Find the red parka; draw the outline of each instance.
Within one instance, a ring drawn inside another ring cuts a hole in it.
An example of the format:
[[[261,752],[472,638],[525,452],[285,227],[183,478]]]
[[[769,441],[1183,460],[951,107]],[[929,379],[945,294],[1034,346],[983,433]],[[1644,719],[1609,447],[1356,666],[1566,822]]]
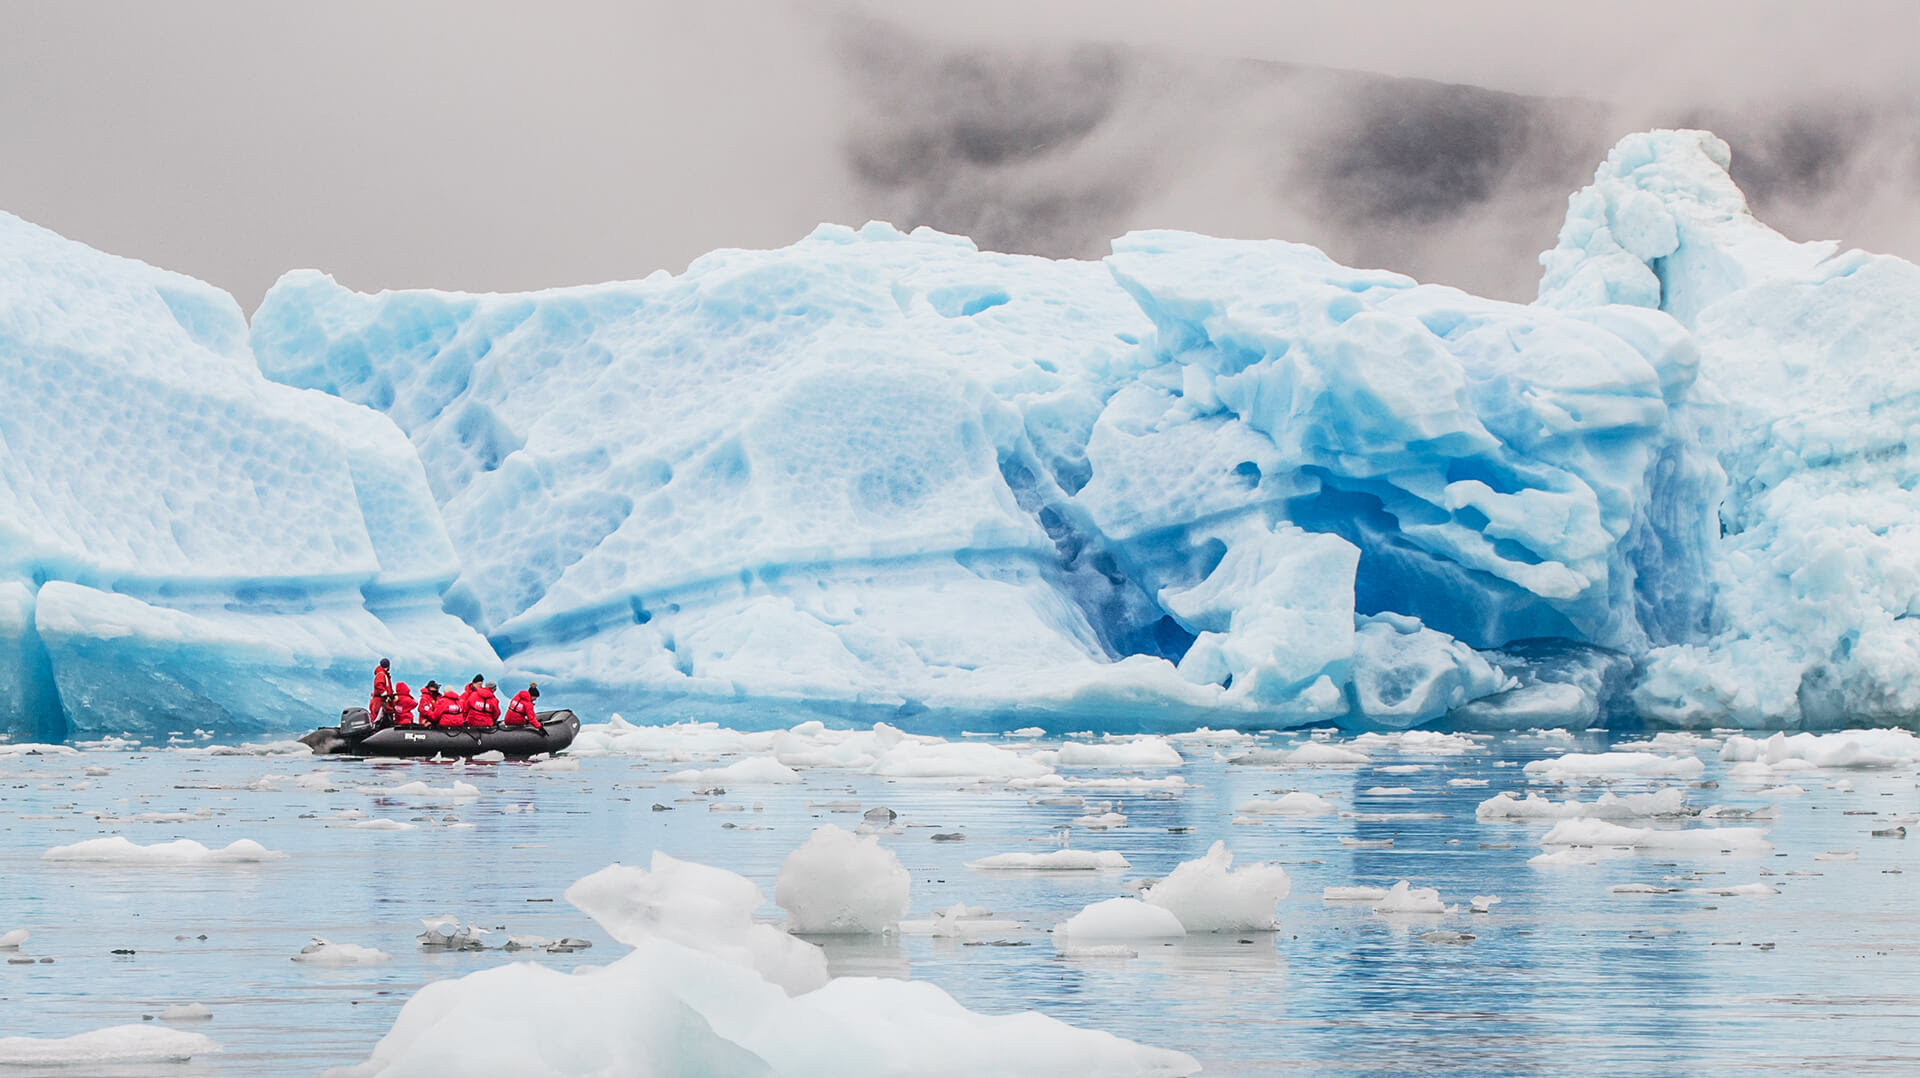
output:
[[[406,683],[402,682],[396,685],[396,695],[393,705],[393,712],[396,723],[400,725],[413,725],[415,721],[415,712],[417,703]]]
[[[512,726],[530,725],[537,729],[544,729],[535,711],[533,698],[527,690],[521,690],[511,700],[504,720],[505,725]]]
[[[499,702],[494,691],[483,686],[470,686],[462,701],[469,727],[491,727],[498,721],[500,714]]]

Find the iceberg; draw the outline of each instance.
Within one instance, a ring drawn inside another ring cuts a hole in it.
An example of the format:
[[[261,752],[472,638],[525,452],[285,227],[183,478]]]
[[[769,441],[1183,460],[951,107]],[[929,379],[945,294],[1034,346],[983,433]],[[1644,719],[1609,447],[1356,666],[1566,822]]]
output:
[[[1194,726],[1507,729],[1648,724],[1792,729],[1911,723],[1920,712],[1920,458],[1910,446],[1920,386],[1920,266],[1786,239],[1752,217],[1712,134],[1657,130],[1625,137],[1570,204],[1532,304],[1498,302],[1386,271],[1347,267],[1302,244],[1135,231],[1098,262],[1002,255],[932,230],[828,225],[778,251],[715,250],[678,275],[520,294],[355,293],[313,269],[285,274],[249,323],[218,289],[0,218],[0,387],[45,405],[0,420],[0,733],[35,742],[192,727],[240,735],[303,728],[357,697],[370,659],[388,653],[403,669],[507,669],[560,688],[575,709],[784,727],[802,718],[933,733],[1027,729],[1164,735]],[[904,744],[821,748],[875,756],[877,774],[1000,773],[1000,762]]]
[[[458,565],[415,453],[391,419],[329,395],[291,389],[262,377],[250,351],[247,322],[231,296],[191,278],[101,253],[0,212],[0,392],[18,404],[0,415],[0,732],[31,740],[91,739],[123,733],[161,741],[173,730],[200,728],[231,736],[315,726],[362,693],[374,659],[468,667],[497,661],[483,637],[439,607]]]

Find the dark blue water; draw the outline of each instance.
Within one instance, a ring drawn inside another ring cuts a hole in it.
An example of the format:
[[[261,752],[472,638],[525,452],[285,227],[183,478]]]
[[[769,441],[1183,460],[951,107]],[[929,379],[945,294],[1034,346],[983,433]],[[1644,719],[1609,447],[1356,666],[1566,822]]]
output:
[[[1868,834],[1920,806],[1914,770],[1798,773],[1805,796],[1777,800],[1770,854],[1749,857],[1636,854],[1578,867],[1529,866],[1546,826],[1479,823],[1474,807],[1497,791],[1532,787],[1515,763],[1573,750],[1573,742],[1507,737],[1466,755],[1427,757],[1376,751],[1372,765],[1345,769],[1233,766],[1207,748],[1184,744],[1186,791],[1161,795],[1082,791],[1088,801],[1122,801],[1128,828],[1073,834],[1073,846],[1124,852],[1134,870],[1115,874],[994,874],[963,867],[988,853],[1047,850],[1082,808],[1031,804],[1036,792],[957,780],[892,781],[845,770],[807,769],[805,785],[738,786],[708,797],[663,778],[686,764],[621,757],[583,758],[578,773],[538,774],[522,764],[465,766],[121,751],[62,757],[0,757],[0,930],[30,928],[25,953],[53,964],[0,964],[0,1035],[57,1036],[134,1021],[172,1003],[204,1002],[215,1018],[189,1027],[221,1042],[225,1054],[161,1073],[302,1073],[363,1059],[419,984],[513,959],[501,953],[427,954],[415,944],[420,918],[445,912],[513,932],[594,938],[596,949],[537,959],[561,967],[609,960],[623,950],[559,897],[570,881],[611,862],[644,863],[655,849],[749,875],[770,895],[782,859],[824,821],[855,828],[861,815],[829,801],[893,807],[904,829],[883,839],[913,873],[914,915],[965,900],[1023,924],[981,946],[924,937],[822,940],[837,973],[928,979],[979,1011],[1029,1009],[1195,1055],[1211,1073],[1581,1073],[1920,1072],[1919,846]],[[1140,945],[1135,959],[1066,959],[1054,951],[1046,930],[1082,907],[1202,853],[1223,838],[1239,859],[1285,861],[1294,891],[1280,906],[1282,930]],[[144,844],[185,837],[216,847],[246,837],[291,856],[263,865],[153,868],[46,863],[46,848],[115,833]],[[1458,913],[1386,918],[1363,904],[1325,904],[1322,888],[1401,880],[1436,888]],[[1439,814],[1439,818],[1368,822],[1338,815],[1234,824],[1237,805],[1295,787],[1325,794],[1345,811]],[[391,963],[329,971],[289,961],[314,934],[391,952]],[[1710,747],[1705,788],[1687,789],[1691,804],[1757,807],[1769,801],[1729,779]],[[458,778],[480,788],[477,799],[390,797],[352,789],[421,779],[443,788]],[[1684,890],[1761,881],[1780,891],[1768,897],[1718,898]],[[416,824],[398,833],[343,828],[343,810]],[[257,780],[335,770],[335,793]],[[1608,885],[1674,879],[1679,894],[1609,895]],[[136,822],[139,813],[207,813],[185,823]],[[1473,934],[1464,945],[1423,940],[1434,929]],[[1499,895],[1489,914],[1466,912],[1472,895]],[[1409,796],[1369,796],[1373,786],[1413,788]],[[1391,848],[1353,848],[1342,840],[1393,841]],[[1857,861],[1815,859],[1827,850],[1856,852]],[[1684,783],[1621,783],[1620,792]]]

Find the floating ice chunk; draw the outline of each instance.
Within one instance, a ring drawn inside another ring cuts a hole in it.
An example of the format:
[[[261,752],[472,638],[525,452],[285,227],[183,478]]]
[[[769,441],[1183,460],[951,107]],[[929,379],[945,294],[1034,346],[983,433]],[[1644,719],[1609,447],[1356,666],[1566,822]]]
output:
[[[1072,819],[1071,825],[1091,830],[1104,830],[1128,827],[1128,817],[1121,813],[1109,811],[1095,815],[1085,815]]]
[[[809,992],[828,982],[828,970],[823,951],[772,926],[754,922],[753,915],[765,899],[759,888],[743,876],[654,852],[649,869],[615,865],[585,877],[569,887],[564,896],[619,941],[639,948],[650,941],[668,941],[750,970],[789,993]]]
[[[1470,911],[1474,913],[1488,913],[1493,905],[1501,903],[1502,899],[1496,895],[1474,895],[1470,900]]]
[[[497,750],[490,750],[468,758],[471,763],[494,763],[503,762],[506,758],[504,752]]]
[[[1388,890],[1384,897],[1372,907],[1375,913],[1386,914],[1443,914],[1449,912],[1447,906],[1442,902],[1438,890],[1433,888],[1412,889],[1408,880],[1400,880]]]
[[[1407,730],[1387,732],[1369,732],[1358,735],[1349,743],[1356,749],[1368,752],[1386,750],[1414,756],[1452,756],[1477,751],[1481,746],[1474,737],[1464,734],[1424,730]]]
[[[79,750],[67,745],[25,742],[21,743],[0,743],[0,757],[17,756],[68,756],[77,755]]]
[[[316,936],[300,953],[292,957],[292,961],[318,966],[339,967],[373,965],[391,961],[392,955],[375,948],[335,942]]]
[[[1412,788],[1403,786],[1395,787],[1373,786],[1362,792],[1367,796],[1386,797],[1410,796],[1415,792]]]
[[[579,760],[569,757],[558,757],[535,762],[529,765],[529,770],[543,774],[565,774],[577,772],[582,768]],[[738,781],[752,781],[750,780],[734,780]]]
[[[1368,886],[1332,886],[1323,889],[1323,902],[1379,903],[1388,897],[1388,889]]]
[[[1817,862],[1849,862],[1858,860],[1858,851],[1852,850],[1835,850],[1820,851],[1814,855],[1813,860]]]
[[[1095,871],[1124,870],[1132,866],[1119,852],[1064,849],[1039,854],[1019,852],[1003,853],[967,862],[967,867],[978,870],[999,871]]]
[[[327,770],[318,770],[300,776],[295,782],[297,787],[304,790],[327,791],[339,788],[340,777],[338,773]]]
[[[194,1003],[174,1005],[162,1009],[157,1016],[161,1021],[176,1022],[194,1022],[207,1021],[213,1018],[213,1010],[202,1003]]]
[[[1760,796],[1783,798],[1787,798],[1804,796],[1806,791],[1803,787],[1792,784],[1787,785],[1765,787],[1759,791]]]
[[[15,929],[0,934],[0,950],[18,950],[30,937],[30,932],[26,929]]]
[[[930,918],[923,921],[903,921],[898,924],[901,934],[950,938],[968,938],[1009,933],[1018,930],[1021,926],[1019,921],[993,918],[992,911],[982,907],[970,907],[963,903],[957,903],[950,908],[932,911]]]
[[[1254,863],[1232,870],[1233,856],[1222,841],[1215,841],[1203,857],[1180,863],[1168,876],[1153,885],[1144,898],[1147,903],[1171,911],[1189,934],[1270,930],[1276,927],[1275,905],[1290,892],[1291,880],[1282,866],[1274,863]]]
[[[419,780],[391,787],[365,786],[359,788],[359,792],[383,796],[409,797],[446,798],[464,799],[482,796],[479,788],[469,783],[456,779],[450,787],[436,787]]]
[[[1663,756],[1651,753],[1629,752],[1610,752],[1594,754],[1573,753],[1552,759],[1531,761],[1523,767],[1526,774],[1560,782],[1572,779],[1597,778],[1693,778],[1704,772],[1704,764],[1696,757]]]
[[[142,846],[119,835],[50,848],[43,856],[44,860],[61,862],[106,863],[140,866],[174,867],[207,864],[232,864],[255,863],[284,859],[285,853],[269,850],[252,840],[239,839],[220,849],[210,849],[197,841],[185,839]]]
[[[1092,743],[1069,741],[1059,749],[1058,764],[1063,767],[1176,767],[1185,763],[1178,751],[1166,739],[1158,737],[1143,737],[1128,740]]]
[[[353,822],[346,825],[349,829],[354,829],[374,831],[406,831],[415,829],[416,825],[412,823],[385,818],[375,818]]]
[[[830,824],[816,828],[807,841],[784,860],[776,883],[775,902],[787,912],[789,929],[800,933],[874,935],[888,931],[908,911],[910,876],[897,857],[870,836],[859,836]]]
[[[804,781],[799,773],[770,756],[746,758],[724,767],[679,771],[668,775],[666,781],[699,785],[717,785],[792,784]]]
[[[1170,910],[1135,898],[1119,897],[1093,903],[1053,929],[1055,937],[1070,942],[1163,939],[1184,937],[1187,933],[1177,915]]]
[[[1757,882],[1747,884],[1719,887],[1690,888],[1689,893],[1709,895],[1720,897],[1763,897],[1781,893],[1776,889],[1764,883]]]
[[[78,1068],[183,1063],[195,1057],[218,1054],[222,1047],[204,1034],[182,1032],[148,1024],[130,1024],[103,1029],[63,1038],[0,1037],[0,1066]]]
[[[1239,806],[1237,811],[1248,816],[1274,815],[1289,816],[1303,816],[1332,814],[1337,811],[1334,805],[1316,794],[1304,791],[1294,791],[1273,799],[1253,799]]]
[[[1465,777],[1461,777],[1448,780],[1448,786],[1460,788],[1482,788],[1489,785],[1489,780],[1485,779]]]
[[[1616,795],[1610,792],[1603,793],[1595,803],[1575,800],[1555,802],[1530,791],[1520,800],[1504,792],[1479,804],[1475,814],[1482,820],[1539,820],[1580,818],[1625,819],[1685,816],[1693,812],[1685,803],[1685,792],[1677,787],[1642,794]]]
[[[1677,892],[1677,888],[1641,883],[1614,884],[1607,889],[1610,894],[1635,895],[1670,894]]]
[[[933,779],[967,778],[1003,781],[1050,776],[1055,769],[1044,762],[1003,747],[988,744],[963,742],[907,742],[892,747],[883,752],[870,769],[872,774],[887,777]]]
[[[1791,769],[1782,765],[1800,761],[1807,768],[1839,768],[1884,769],[1920,761],[1920,738],[1907,730],[1889,729],[1852,729],[1823,734],[1807,733],[1779,733],[1763,740],[1743,735],[1730,736],[1721,748],[1721,760],[1732,762],[1758,761],[1778,770]]]
[[[1539,840],[1543,846],[1608,847],[1618,849],[1653,849],[1683,853],[1724,853],[1755,854],[1769,852],[1772,848],[1764,830],[1757,828],[1696,828],[1677,830],[1627,827],[1597,819],[1581,818],[1560,821]]]

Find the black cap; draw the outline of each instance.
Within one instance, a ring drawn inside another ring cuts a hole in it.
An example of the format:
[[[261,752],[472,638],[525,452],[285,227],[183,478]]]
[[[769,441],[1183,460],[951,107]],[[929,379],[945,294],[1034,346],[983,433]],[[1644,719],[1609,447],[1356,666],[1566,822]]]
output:
[[[380,660],[378,665],[383,668],[390,667],[390,659],[383,657]]]

